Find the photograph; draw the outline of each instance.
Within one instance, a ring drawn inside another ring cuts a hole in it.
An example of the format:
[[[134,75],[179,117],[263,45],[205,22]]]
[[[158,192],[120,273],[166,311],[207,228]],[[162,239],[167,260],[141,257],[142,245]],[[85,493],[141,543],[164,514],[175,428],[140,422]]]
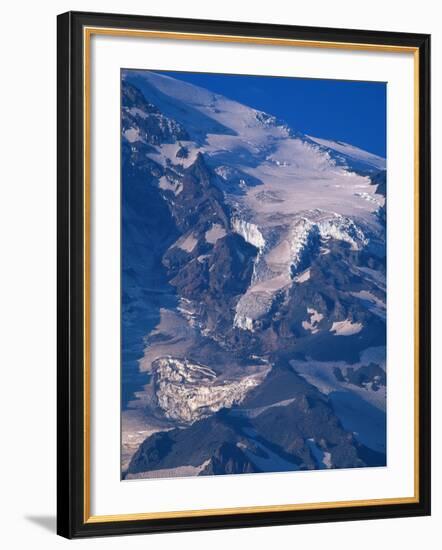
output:
[[[375,467],[386,466],[386,400],[387,378],[386,349],[386,234],[387,228],[386,83],[316,79],[121,69],[121,369],[122,398],[121,475],[123,480]]]
[[[58,16],[58,345],[57,533],[66,538],[422,516],[430,514],[430,123],[430,35],[389,30],[283,25],[109,13],[67,12]]]

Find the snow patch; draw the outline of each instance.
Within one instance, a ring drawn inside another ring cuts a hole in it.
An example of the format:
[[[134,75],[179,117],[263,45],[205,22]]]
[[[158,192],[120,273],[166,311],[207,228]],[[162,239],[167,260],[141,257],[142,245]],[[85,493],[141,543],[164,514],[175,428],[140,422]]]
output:
[[[310,278],[310,269],[306,269],[306,270],[294,278],[294,281],[298,283],[303,283],[309,280]]]
[[[319,331],[318,325],[320,321],[324,318],[324,315],[320,313],[313,308],[307,308],[307,313],[310,315],[309,320],[302,321],[302,326],[305,330],[309,330],[313,335]]]
[[[149,116],[144,111],[138,108],[134,107],[131,108],[127,111],[132,115],[142,117],[140,118],[145,119]]]
[[[218,239],[223,238],[226,234],[226,232],[224,228],[219,224],[212,224],[211,228],[205,233],[205,239],[208,243],[213,244],[215,244]]]
[[[198,242],[197,238],[191,233],[188,235],[186,235],[182,237],[176,242],[174,246],[176,246],[181,249],[187,251],[185,252],[191,253],[194,249]]]
[[[358,333],[362,330],[363,326],[362,324],[357,322],[353,323],[348,319],[345,320],[336,322],[335,321],[332,325],[330,332],[334,332],[337,336],[350,336]]]
[[[165,176],[161,176],[158,183],[159,187],[164,190],[173,192],[176,196],[182,191],[183,187],[181,182],[177,181],[176,183],[172,181],[167,177]]]
[[[126,139],[131,143],[137,142],[139,141],[143,141],[140,135],[139,130],[138,128],[132,128],[125,130],[123,134]]]
[[[312,455],[316,462],[319,469],[326,469],[331,468],[332,464],[331,463],[331,453],[323,451],[316,442],[314,438],[307,439],[307,444]]]

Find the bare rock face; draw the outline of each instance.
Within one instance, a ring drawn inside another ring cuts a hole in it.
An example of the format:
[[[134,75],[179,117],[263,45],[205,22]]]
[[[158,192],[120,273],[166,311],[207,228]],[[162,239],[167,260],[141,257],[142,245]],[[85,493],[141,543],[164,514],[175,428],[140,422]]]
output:
[[[231,424],[222,410],[212,416],[200,420],[185,429],[177,428],[167,432],[157,433],[146,439],[140,446],[132,458],[127,471],[128,475],[132,476],[141,472],[165,469],[179,473],[179,468],[183,465],[202,468],[201,475],[208,474],[215,470],[219,473],[235,473],[234,466],[239,466],[246,471],[259,471],[246,458],[236,446],[243,438]]]
[[[239,444],[225,443],[218,449],[217,449],[210,459],[209,463],[205,467],[198,475],[200,476],[207,475],[219,475],[241,473],[254,473],[260,471],[256,465],[250,460],[244,452],[240,449]]]
[[[123,113],[122,122],[122,127],[123,135],[129,143],[141,142],[156,145],[163,143],[172,143],[179,139],[187,139],[188,135],[185,129],[176,121],[163,115],[156,106],[147,101],[141,93],[136,87],[129,84],[124,84],[122,96],[122,109]]]

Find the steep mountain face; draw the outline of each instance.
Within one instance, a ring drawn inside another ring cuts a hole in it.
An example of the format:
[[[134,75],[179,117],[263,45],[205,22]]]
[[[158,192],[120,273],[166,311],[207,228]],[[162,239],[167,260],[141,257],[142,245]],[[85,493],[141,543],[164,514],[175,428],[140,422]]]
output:
[[[157,107],[146,100],[141,92],[133,86],[127,84],[122,87],[122,109],[123,113],[122,122],[122,132],[125,139],[130,143],[139,142],[149,143],[153,145],[159,145],[163,143],[175,143],[177,139],[187,139],[188,135],[184,128],[177,122],[166,117],[159,111]]]
[[[123,242],[123,414],[134,433],[123,434],[124,442],[136,433],[151,433],[122,467],[127,477],[148,477],[153,470],[166,475],[209,475],[234,473],[385,465],[385,388],[386,299],[385,210],[386,183],[385,160],[350,145],[298,134],[276,118],[179,80],[146,71],[123,72],[122,88]],[[355,407],[365,414],[351,414]]]

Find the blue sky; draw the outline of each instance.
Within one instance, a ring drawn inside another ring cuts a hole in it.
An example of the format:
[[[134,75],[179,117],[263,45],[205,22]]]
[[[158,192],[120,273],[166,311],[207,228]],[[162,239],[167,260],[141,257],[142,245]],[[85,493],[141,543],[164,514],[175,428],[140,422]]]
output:
[[[266,112],[284,120],[295,130],[318,137],[343,141],[384,157],[386,156],[386,83],[274,77],[174,72],[162,71],[162,73],[208,89],[245,104]]]

